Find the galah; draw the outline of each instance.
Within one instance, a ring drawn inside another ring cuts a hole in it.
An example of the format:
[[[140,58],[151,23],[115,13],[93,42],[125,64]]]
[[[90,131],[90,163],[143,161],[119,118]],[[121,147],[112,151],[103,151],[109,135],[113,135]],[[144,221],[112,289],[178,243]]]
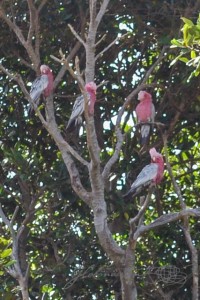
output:
[[[80,124],[82,121],[82,115],[84,111],[84,98],[82,94],[81,96],[77,97],[73,106],[71,115],[66,128],[68,130],[73,128]],[[97,87],[95,83],[94,82],[90,82],[85,85],[85,89],[87,93],[89,99],[88,104],[88,111],[90,115],[93,115],[94,113],[94,107],[96,100],[96,91]]]
[[[151,94],[150,94],[145,91],[140,91],[138,94],[138,99],[140,102],[136,107],[136,112],[138,123],[154,122],[155,114],[155,108],[153,103],[152,102],[152,98]],[[149,136],[150,132],[150,128],[151,128],[150,124],[141,124],[141,144],[144,145],[147,143]]]
[[[150,185],[151,183],[158,184],[160,183],[163,177],[164,167],[164,163],[163,156],[159,153],[157,152],[155,148],[151,148],[149,152],[151,157],[151,163],[145,166],[139,174],[136,179],[132,184],[130,190],[122,197],[127,198],[130,196],[134,196],[141,192],[143,188]]]
[[[89,100],[88,107],[89,105],[89,110],[88,110],[90,115],[94,115],[94,107],[96,100],[96,91],[97,87],[95,83],[94,82],[90,82],[85,85],[85,89],[88,93],[89,95]]]
[[[43,94],[44,98],[46,98],[52,93],[53,89],[53,79],[54,81],[52,70],[46,65],[41,65],[40,67],[40,71],[41,75],[35,79],[33,83],[32,84],[30,92],[30,97],[31,97],[33,102],[38,106],[39,104],[41,94]]]

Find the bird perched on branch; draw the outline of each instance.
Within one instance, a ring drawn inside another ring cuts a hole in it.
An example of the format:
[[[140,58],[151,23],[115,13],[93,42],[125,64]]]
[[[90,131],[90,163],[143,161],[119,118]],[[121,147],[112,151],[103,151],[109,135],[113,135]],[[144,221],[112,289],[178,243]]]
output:
[[[71,130],[74,128],[75,128],[82,123],[82,115],[84,111],[84,98],[82,94],[81,96],[77,97],[75,101],[73,106],[71,115],[66,128],[67,130]],[[88,105],[88,111],[90,115],[93,115],[94,113],[94,107],[96,100],[96,91],[97,87],[95,83],[94,82],[90,82],[85,85],[85,89],[87,92],[89,100]]]
[[[127,198],[130,196],[134,196],[133,197],[140,193],[144,187],[149,186],[151,183],[158,184],[160,183],[163,177],[164,167],[164,163],[163,156],[159,153],[157,152],[155,148],[151,148],[149,152],[151,157],[151,163],[145,166],[139,174],[136,179],[131,186],[130,190],[122,197]]]
[[[90,115],[94,115],[94,107],[96,100],[96,93],[97,87],[95,83],[94,82],[90,82],[85,85],[85,89],[89,95],[89,104],[88,102],[89,109],[89,113]]]
[[[140,102],[136,107],[136,112],[138,123],[141,123],[141,128],[140,127],[141,135],[141,144],[144,145],[148,142],[150,131],[151,125],[149,124],[142,124],[143,123],[154,122],[155,114],[155,108],[153,103],[152,102],[152,98],[151,94],[150,94],[145,91],[140,91],[138,94],[138,99]]]
[[[46,65],[41,65],[40,67],[40,71],[41,75],[35,79],[33,83],[32,84],[30,92],[30,97],[31,97],[33,102],[38,106],[39,104],[41,94],[43,94],[44,98],[47,98],[52,93],[53,89],[53,79],[54,81],[52,70]]]

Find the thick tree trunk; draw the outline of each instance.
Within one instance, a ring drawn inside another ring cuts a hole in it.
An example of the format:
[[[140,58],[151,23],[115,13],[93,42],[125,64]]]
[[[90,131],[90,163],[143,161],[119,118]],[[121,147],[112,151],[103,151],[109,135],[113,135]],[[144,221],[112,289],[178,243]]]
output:
[[[29,300],[28,284],[27,280],[26,280],[23,278],[22,277],[19,281],[20,289],[21,289],[22,299],[25,300]]]
[[[121,286],[122,296],[122,300],[136,300],[137,298],[137,290],[135,282],[135,276],[133,272],[134,262],[135,264],[135,258],[134,253],[130,246],[128,246],[126,252],[126,256],[125,263],[123,269],[120,269],[120,276]]]

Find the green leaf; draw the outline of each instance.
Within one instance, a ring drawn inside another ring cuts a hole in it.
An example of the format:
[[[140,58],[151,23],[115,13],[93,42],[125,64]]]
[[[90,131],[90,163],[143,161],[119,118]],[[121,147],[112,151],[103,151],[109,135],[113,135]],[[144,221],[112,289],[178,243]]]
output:
[[[183,53],[182,53],[179,55],[173,60],[172,61],[170,64],[170,67],[175,64],[178,60],[182,60],[183,62],[187,62],[188,61],[186,57],[182,57]]]
[[[171,44],[177,47],[183,47],[183,43],[182,40],[172,39],[171,42]],[[171,47],[172,49],[172,46]]]
[[[7,268],[10,266],[14,264],[15,264],[16,260],[12,260],[10,261],[3,266]]]
[[[0,258],[5,258],[11,255],[12,251],[12,249],[8,248],[10,249],[6,249],[0,253]]]
[[[196,58],[196,53],[193,49],[190,54],[191,54],[191,58]]]
[[[187,46],[189,45],[192,39],[192,37],[190,33],[189,32],[190,27],[188,25],[184,25],[183,30],[183,35],[184,45]]]
[[[185,24],[189,25],[190,27],[195,25],[194,24],[191,20],[190,20],[184,17],[181,17],[181,18]]]
[[[188,58],[184,57],[180,57],[179,60],[185,63],[187,63],[189,61]]]
[[[12,241],[9,239],[8,240],[2,237],[0,237],[0,249],[2,245],[5,246],[10,245],[8,244]],[[4,246],[4,248],[5,248],[5,247]]]

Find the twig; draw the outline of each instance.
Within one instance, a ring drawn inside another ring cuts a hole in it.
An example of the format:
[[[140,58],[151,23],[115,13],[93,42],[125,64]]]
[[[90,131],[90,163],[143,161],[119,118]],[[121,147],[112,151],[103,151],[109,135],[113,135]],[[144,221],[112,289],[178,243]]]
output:
[[[38,8],[38,14],[40,12],[47,2],[49,0],[42,0]]]
[[[33,35],[35,30],[34,26],[35,28],[34,24],[35,16],[35,8],[32,0],[27,0],[28,6],[29,7],[30,21],[29,29],[27,39],[28,43],[31,43],[32,41]]]
[[[65,57],[61,50],[60,49],[60,53],[62,57],[61,59],[58,58],[53,55],[50,55],[51,58],[56,61],[60,63],[60,64],[64,64],[72,77],[78,82],[81,87],[82,85],[82,89],[84,89],[84,84],[83,80],[81,80],[80,76],[79,76],[75,73],[73,69],[69,64],[68,60]]]
[[[99,60],[97,59],[103,55],[103,53],[104,53],[112,47],[115,43],[123,38],[130,33],[127,33],[121,36],[116,37],[112,42],[99,53],[96,55],[95,60],[95,61]]]
[[[144,214],[151,198],[152,193],[152,189],[153,187],[152,185],[149,189],[148,193],[145,199],[145,201],[138,213],[135,217],[130,219],[129,222],[130,226],[131,226],[137,222]]]
[[[107,84],[108,82],[109,84],[109,80],[104,80],[99,84],[97,85],[97,89],[98,89],[102,86]]]
[[[69,23],[68,26],[73,34],[81,44],[85,47],[86,47],[86,45],[84,41],[83,40],[74,29]]]
[[[5,224],[6,224],[12,235],[13,232],[11,224],[9,220],[4,213],[2,209],[2,207],[0,204],[0,216]]]
[[[107,34],[104,34],[95,45],[96,48],[105,38],[106,38]]]
[[[54,81],[54,91],[62,79],[65,74],[67,70],[67,69],[66,65],[62,63],[61,66],[61,68],[56,77]],[[79,50],[82,45],[78,40],[69,54],[66,59],[66,61],[70,62],[72,58],[76,55],[77,51]],[[54,58],[53,59],[58,62],[56,59],[58,59],[54,56],[53,56]],[[50,56],[51,58],[53,57],[51,56]],[[60,64],[60,61],[59,62]]]
[[[117,144],[116,142],[115,150],[113,154],[106,164],[104,168],[102,173],[102,177],[104,181],[104,183],[107,179],[109,175],[110,171],[112,167],[116,162],[118,160],[121,149],[124,139],[125,135],[122,134],[120,127],[116,125],[115,130],[116,135],[117,139]]]
[[[13,23],[8,16],[6,14],[1,5],[0,7],[0,18],[1,18],[6,22],[10,29],[14,32],[16,36],[19,40],[24,48],[25,48],[30,59],[33,64],[34,68],[34,69],[36,72],[40,61],[39,57],[37,56],[30,41],[31,40],[26,40],[25,36],[23,35],[22,31],[17,25],[14,19]],[[29,33],[31,36],[32,31],[32,27],[31,26],[31,30],[29,27]],[[31,25],[32,26],[32,23]]]
[[[15,209],[14,213],[10,222],[10,225],[13,226],[15,219],[19,210],[19,206],[18,205]]]

